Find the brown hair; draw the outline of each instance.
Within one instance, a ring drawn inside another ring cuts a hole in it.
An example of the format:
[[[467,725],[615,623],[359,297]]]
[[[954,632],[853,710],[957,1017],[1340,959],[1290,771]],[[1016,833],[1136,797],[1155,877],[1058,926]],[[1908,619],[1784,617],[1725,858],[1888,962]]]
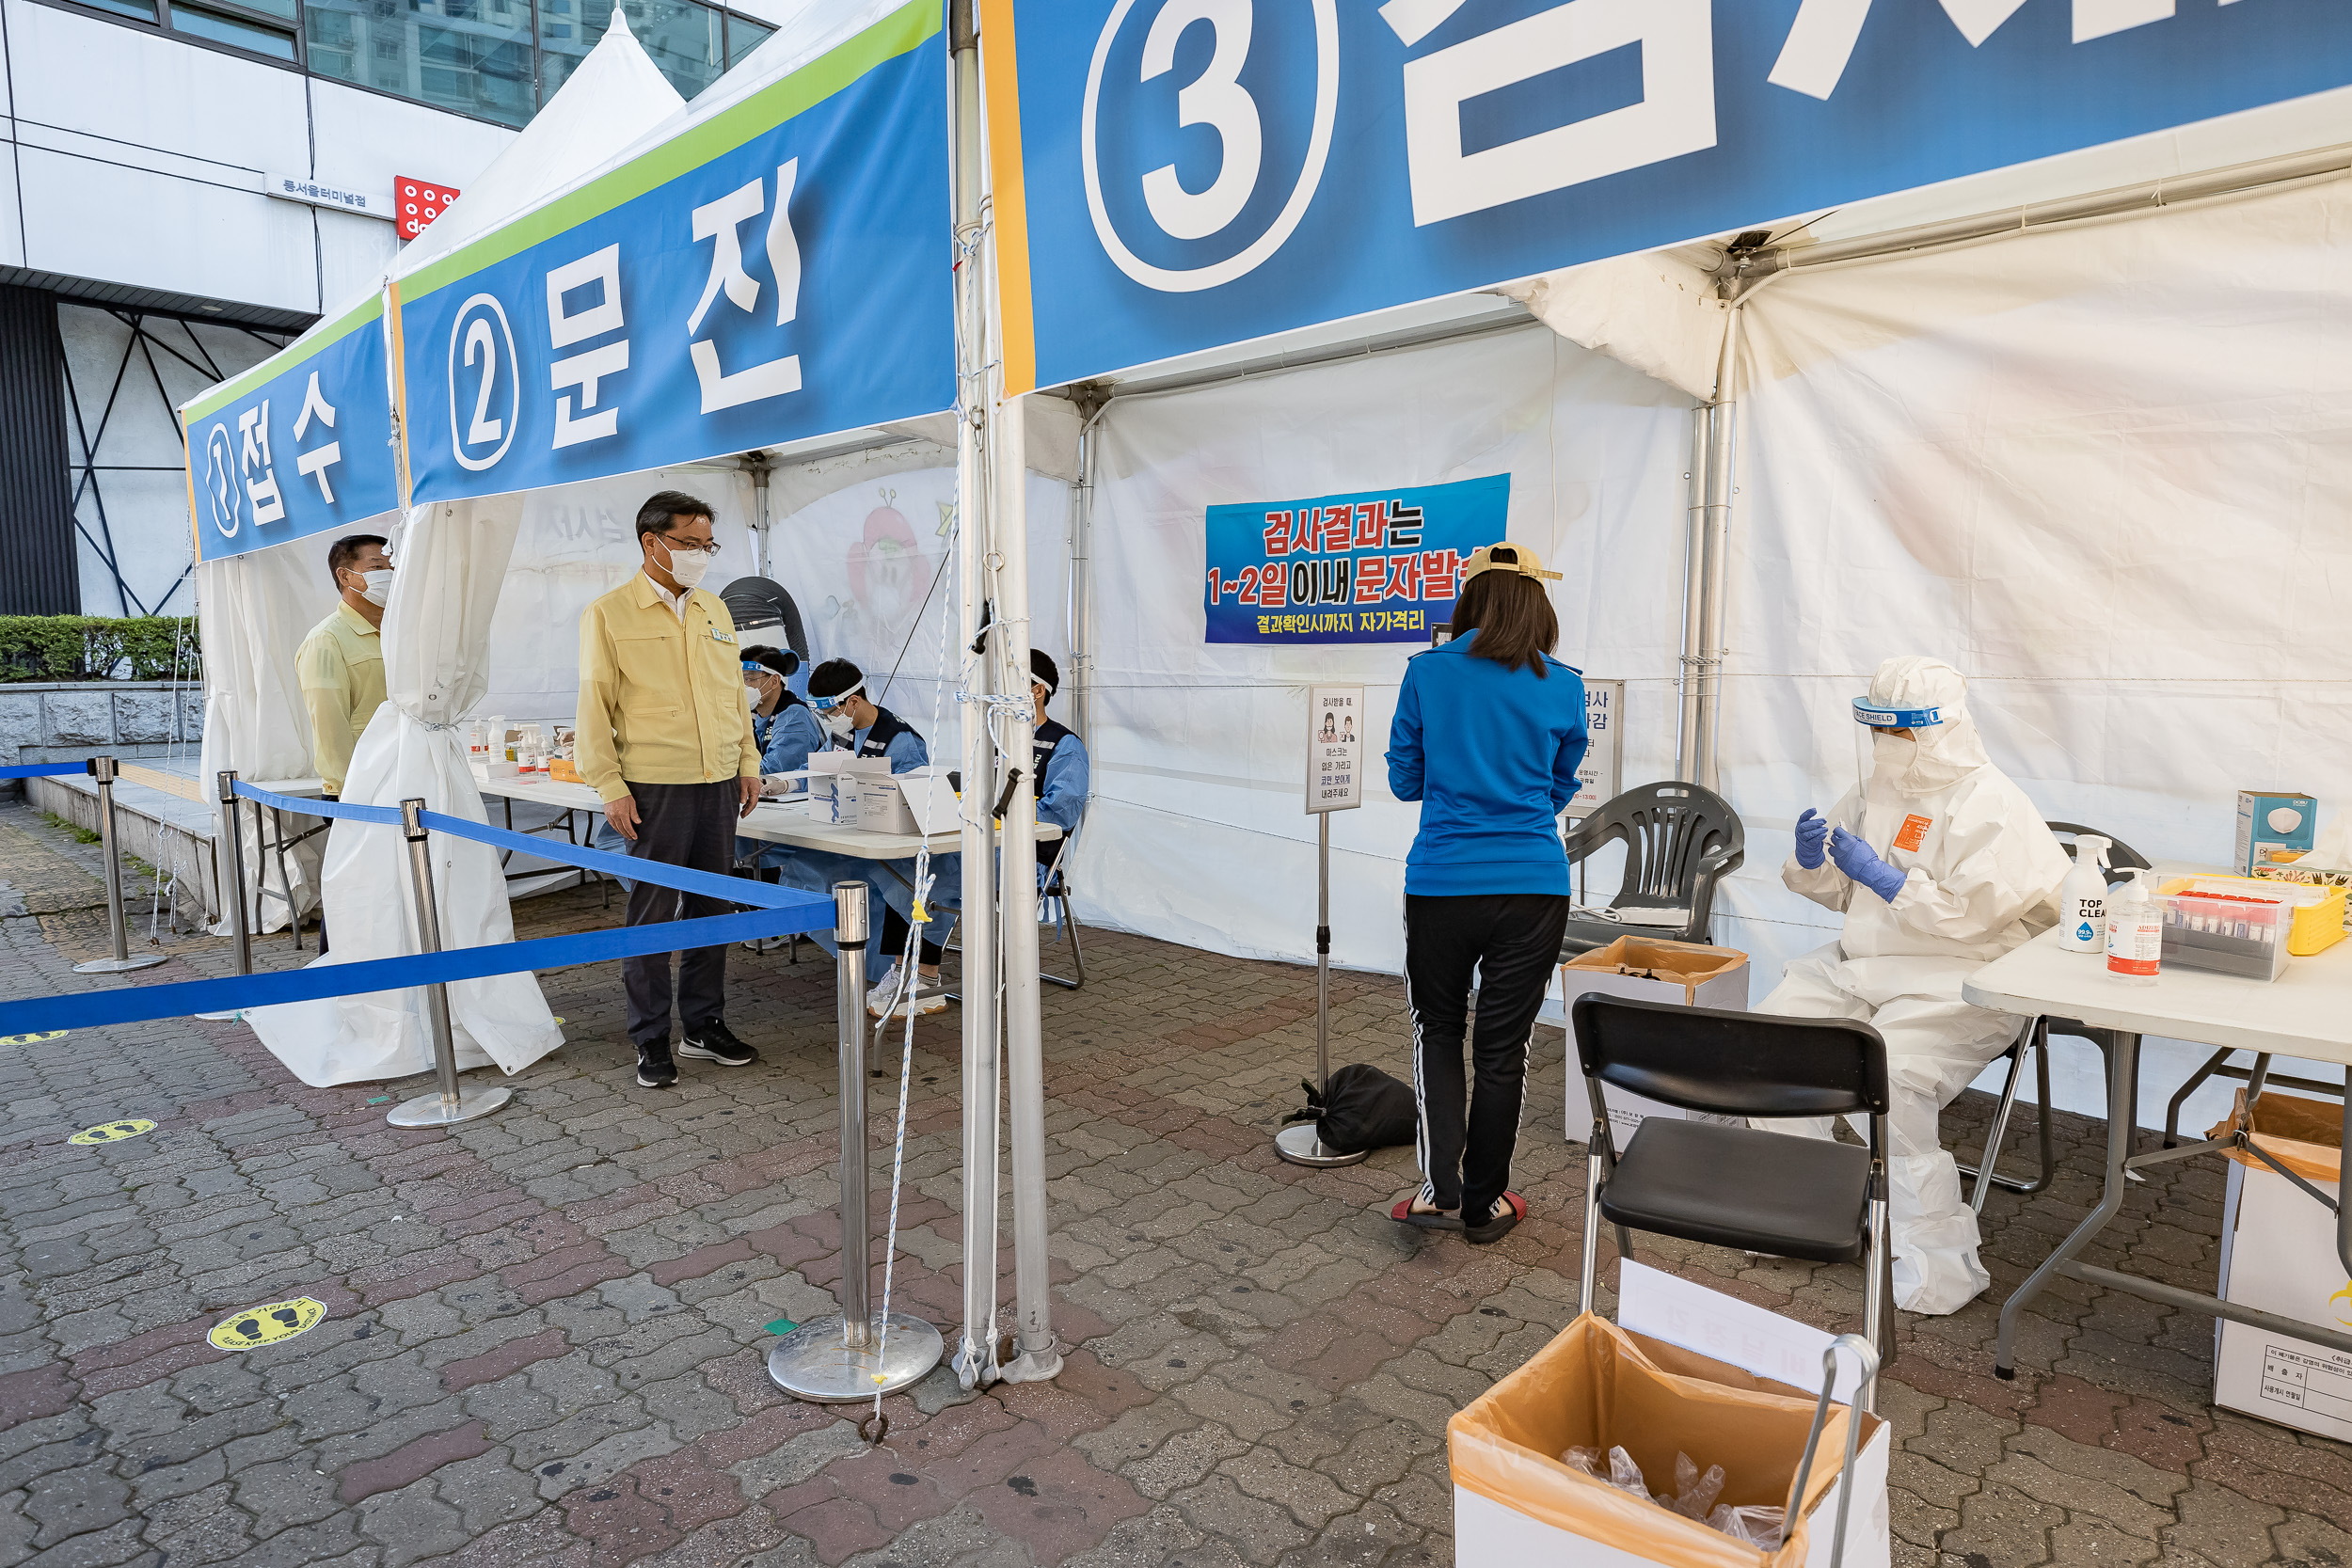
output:
[[[1524,666],[1540,677],[1549,677],[1544,657],[1557,645],[1558,620],[1539,581],[1515,572],[1489,570],[1471,578],[1457,599],[1452,621],[1453,635],[1458,638],[1474,629],[1478,634],[1469,650],[1471,656],[1490,659],[1510,668]]]

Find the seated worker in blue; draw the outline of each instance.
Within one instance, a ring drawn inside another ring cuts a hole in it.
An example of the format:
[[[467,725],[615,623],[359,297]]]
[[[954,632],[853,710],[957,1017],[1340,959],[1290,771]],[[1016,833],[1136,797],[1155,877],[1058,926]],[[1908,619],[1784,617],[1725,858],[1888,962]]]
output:
[[[751,697],[755,739],[761,749],[763,774],[771,776],[805,769],[810,752],[827,749],[829,741],[813,709],[789,689],[786,679],[798,667],[798,655],[785,649],[759,648],[743,660],[744,681]]]

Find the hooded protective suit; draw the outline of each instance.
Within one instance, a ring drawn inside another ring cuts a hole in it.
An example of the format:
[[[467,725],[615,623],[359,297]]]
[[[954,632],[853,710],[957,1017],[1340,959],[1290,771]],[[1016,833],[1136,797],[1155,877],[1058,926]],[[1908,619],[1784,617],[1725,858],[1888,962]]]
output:
[[[2026,1020],[1970,1006],[1960,998],[1963,978],[2056,923],[2058,890],[2072,863],[2034,805],[1990,760],[1964,705],[1966,680],[1941,661],[1907,657],[1883,663],[1869,686],[1871,700],[1894,707],[1940,707],[1945,722],[1915,731],[1915,738],[1877,736],[1873,772],[1828,814],[1904,876],[1891,900],[1849,879],[1832,858],[1808,870],[1792,856],[1782,867],[1786,886],[1845,915],[1839,941],[1790,963],[1759,1011],[1788,1016],[1836,1017],[1870,1022],[1886,1040],[1891,1087],[1889,1173],[1895,1302],[1905,1310],[1937,1315],[1956,1311],[1990,1283],[1977,1255],[1979,1237],[1974,1214],[1963,1202],[1955,1161],[1939,1144],[1938,1112],[2015,1039]],[[1777,1130],[1830,1136],[1830,1120],[1771,1123]]]

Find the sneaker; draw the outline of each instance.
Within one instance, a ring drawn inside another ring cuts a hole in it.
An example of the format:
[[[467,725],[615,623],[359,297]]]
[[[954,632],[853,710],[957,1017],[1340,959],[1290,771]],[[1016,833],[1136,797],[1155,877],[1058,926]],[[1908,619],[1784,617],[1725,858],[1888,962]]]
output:
[[[894,960],[890,968],[879,982],[870,989],[866,999],[869,1015],[876,1018],[886,1017],[902,982],[899,963]]]
[[[641,1044],[638,1048],[637,1084],[641,1086],[654,1088],[667,1087],[676,1082],[677,1072],[669,1044],[666,1040],[652,1044]]]
[[[730,1067],[747,1065],[755,1060],[755,1052],[733,1036],[723,1022],[714,1022],[698,1031],[686,1034],[677,1047],[677,1054],[686,1058],[713,1061]]]
[[[947,1003],[940,981],[935,979],[929,983],[935,989],[918,990],[913,997],[900,1001],[889,1016],[896,1018],[926,1015],[946,1010]]]

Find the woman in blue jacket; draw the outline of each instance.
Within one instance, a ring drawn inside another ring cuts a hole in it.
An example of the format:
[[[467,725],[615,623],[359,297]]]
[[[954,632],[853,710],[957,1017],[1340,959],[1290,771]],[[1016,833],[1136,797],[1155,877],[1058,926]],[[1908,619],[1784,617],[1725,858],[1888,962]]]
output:
[[[1406,978],[1413,1022],[1422,1189],[1394,1206],[1392,1217],[1424,1228],[1459,1229],[1474,1243],[1500,1241],[1528,1212],[1523,1198],[1508,1189],[1532,1029],[1561,950],[1571,885],[1557,819],[1577,792],[1576,773],[1588,743],[1581,673],[1550,657],[1559,626],[1541,581],[1559,578],[1524,547],[1501,543],[1472,553],[1453,617],[1454,639],[1407,661],[1386,756],[1396,798],[1422,803],[1419,831],[1407,858],[1405,888]],[[1478,976],[1477,1023],[1470,1044],[1474,1085],[1466,1085],[1463,1053],[1473,973]]]

